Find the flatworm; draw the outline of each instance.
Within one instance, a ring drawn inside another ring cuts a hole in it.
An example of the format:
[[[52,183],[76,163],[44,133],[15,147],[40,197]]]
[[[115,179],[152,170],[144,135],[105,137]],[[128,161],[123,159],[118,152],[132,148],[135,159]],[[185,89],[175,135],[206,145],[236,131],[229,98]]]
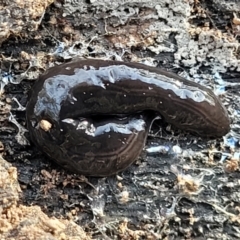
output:
[[[115,61],[93,60],[85,60],[77,59],[77,60],[51,68],[39,77],[32,89],[26,112],[27,122],[31,138],[38,148],[66,169],[79,174],[95,176],[107,176],[120,172],[129,166],[140,154],[144,146],[149,129],[154,118],[159,115],[167,122],[180,129],[202,137],[220,137],[226,134],[230,128],[230,121],[226,109],[210,89],[193,82],[186,80],[175,74],[156,68],[134,63],[126,63]]]

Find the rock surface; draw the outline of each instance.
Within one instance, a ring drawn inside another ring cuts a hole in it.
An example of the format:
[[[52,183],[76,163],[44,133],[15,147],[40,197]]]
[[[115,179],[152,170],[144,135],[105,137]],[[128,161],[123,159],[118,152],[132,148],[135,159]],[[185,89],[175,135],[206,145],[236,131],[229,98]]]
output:
[[[11,35],[14,36],[20,36],[24,37],[29,33],[37,30],[45,13],[45,9],[55,0],[23,0],[25,1],[17,0],[1,0],[0,3],[0,44]]]
[[[45,240],[74,240],[72,239],[81,240],[79,239],[85,240],[92,239],[87,236],[83,229],[71,220],[62,219],[50,218],[42,212],[41,208],[37,206],[24,206],[18,203],[19,197],[20,192],[21,194],[20,186],[17,180],[17,169],[3,159],[1,157],[0,162],[0,170],[1,174],[0,179],[0,232],[1,240],[5,240],[23,239],[34,240],[38,239]]]
[[[0,177],[0,196],[1,210],[0,231],[6,239],[16,239],[18,235],[25,239],[88,239],[82,229],[89,234],[89,238],[103,239],[202,239],[240,239],[240,222],[239,211],[240,201],[239,140],[240,118],[239,114],[240,98],[239,92],[240,66],[239,48],[240,18],[238,1],[217,1],[153,0],[132,1],[120,0],[88,1],[83,0],[49,1],[0,1],[0,53],[0,82],[1,86],[0,105],[0,133],[2,159],[0,163],[2,173]],[[167,69],[191,80],[212,88],[227,108],[232,121],[231,130],[224,138],[210,141],[197,138],[175,130],[160,121],[154,124],[152,131],[149,135],[147,149],[138,161],[121,174],[108,178],[88,178],[68,173],[47,159],[29,142],[26,127],[24,107],[27,101],[27,93],[37,76],[51,66],[70,60],[74,57],[112,59],[142,63]]]

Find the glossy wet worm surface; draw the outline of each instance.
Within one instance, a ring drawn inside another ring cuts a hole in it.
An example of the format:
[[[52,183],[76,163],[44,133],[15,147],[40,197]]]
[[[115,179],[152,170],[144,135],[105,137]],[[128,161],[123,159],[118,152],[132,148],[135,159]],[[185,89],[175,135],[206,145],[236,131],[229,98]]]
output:
[[[41,75],[33,87],[27,107],[26,115],[28,127],[31,139],[39,149],[66,169],[79,174],[95,176],[108,176],[124,170],[139,156],[144,146],[147,135],[153,119],[158,115],[176,127],[202,137],[220,137],[226,134],[230,128],[230,121],[226,110],[219,100],[210,89],[182,78],[177,75],[155,68],[135,63],[126,63],[114,61],[94,60],[82,60],[78,59],[49,69],[45,74]]]

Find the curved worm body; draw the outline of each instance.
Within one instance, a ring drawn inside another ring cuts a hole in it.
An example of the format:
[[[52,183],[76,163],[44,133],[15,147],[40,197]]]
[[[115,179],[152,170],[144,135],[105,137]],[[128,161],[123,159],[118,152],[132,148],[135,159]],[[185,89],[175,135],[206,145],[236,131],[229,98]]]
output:
[[[219,100],[210,89],[160,69],[135,63],[126,63],[114,61],[94,60],[78,60],[80,59],[48,69],[45,74],[40,77],[33,87],[26,113],[28,127],[31,139],[37,146],[41,150],[66,169],[81,174],[95,176],[108,176],[123,170],[131,164],[140,154],[144,146],[148,131],[155,116],[160,115],[166,121],[181,129],[203,137],[221,137],[229,131],[230,123],[226,110]]]

